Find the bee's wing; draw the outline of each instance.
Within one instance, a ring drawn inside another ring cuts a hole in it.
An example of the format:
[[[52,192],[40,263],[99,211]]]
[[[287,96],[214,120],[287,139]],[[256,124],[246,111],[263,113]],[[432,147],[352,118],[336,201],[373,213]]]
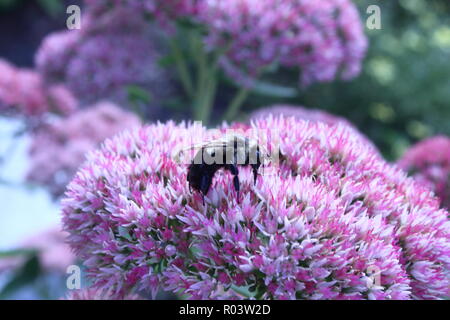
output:
[[[214,149],[222,147],[228,147],[226,142],[224,141],[213,141],[205,143],[193,145],[188,147],[181,150],[180,149],[181,152],[193,150],[198,149],[202,149],[200,148],[207,149]]]
[[[216,140],[211,142],[196,144],[192,145],[185,148],[180,149],[176,151],[175,150],[175,155],[174,157],[176,161],[180,161],[180,159],[183,154],[188,152],[192,150],[196,150],[197,153],[200,149],[201,149],[213,151],[217,148],[224,148],[228,147],[226,141]]]
[[[176,149],[173,154],[175,161],[180,162],[181,158],[182,155],[187,152],[193,150],[200,149],[204,146],[201,144],[196,144],[188,147]]]
[[[204,148],[207,149],[225,148],[228,148],[229,146],[229,144],[224,140],[213,140],[215,141],[211,141],[203,145]]]

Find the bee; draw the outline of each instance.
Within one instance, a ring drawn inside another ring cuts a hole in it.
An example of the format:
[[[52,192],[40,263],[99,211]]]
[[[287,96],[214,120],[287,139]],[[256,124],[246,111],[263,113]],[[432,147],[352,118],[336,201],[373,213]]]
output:
[[[238,166],[250,166],[253,172],[254,184],[256,184],[258,174],[258,170],[268,157],[267,152],[254,140],[244,136],[235,134],[233,135],[228,135],[224,138],[211,141],[199,146],[195,146],[188,149],[199,148],[189,166],[188,167],[187,179],[190,189],[201,193],[204,201],[204,197],[208,192],[212,184],[213,177],[218,170],[223,169],[230,172],[233,176],[233,182],[234,188],[237,194],[237,200],[239,204],[239,193],[240,189],[239,172]]]

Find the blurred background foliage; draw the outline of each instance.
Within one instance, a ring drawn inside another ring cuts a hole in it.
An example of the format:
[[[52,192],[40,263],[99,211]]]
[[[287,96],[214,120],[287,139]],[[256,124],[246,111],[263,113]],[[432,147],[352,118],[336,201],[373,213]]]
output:
[[[65,13],[67,5],[74,4],[80,5],[81,0],[0,0],[0,57],[6,59],[18,66],[23,67],[32,67],[33,63],[34,55],[42,40],[48,33],[65,28],[67,15]]]
[[[375,4],[380,6],[382,23],[381,30],[366,30],[369,40],[369,47],[361,75],[352,81],[313,85],[298,93],[296,97],[283,99],[271,97],[272,103],[302,104],[308,107],[321,109],[346,117],[374,141],[388,160],[397,159],[410,144],[429,136],[440,134],[450,135],[450,2],[443,0],[405,0],[385,1],[361,0],[356,2],[364,22],[369,15],[365,12],[369,5]],[[253,97],[246,105],[247,110],[268,104],[268,97]],[[292,83],[298,79],[296,74],[290,78],[281,80],[285,83]]]

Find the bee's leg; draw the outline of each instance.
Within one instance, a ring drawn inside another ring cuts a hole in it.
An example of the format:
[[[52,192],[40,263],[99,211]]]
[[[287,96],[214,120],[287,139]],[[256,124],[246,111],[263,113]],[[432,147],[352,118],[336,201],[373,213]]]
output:
[[[239,204],[239,198],[240,184],[238,176],[239,175],[235,175],[233,179],[234,187],[237,193],[237,201]]]
[[[252,152],[250,160],[250,152],[248,156],[249,158],[248,164],[252,167],[252,168],[254,180],[254,184],[256,184],[257,178],[258,170],[261,165],[261,157],[259,147],[257,147],[254,155]]]
[[[258,172],[258,170],[260,166],[259,162],[258,164],[253,164],[251,165],[254,179],[254,184],[256,184]]]
[[[240,184],[238,176],[239,172],[238,169],[236,165],[232,164],[233,165],[227,165],[226,169],[229,170],[234,177],[233,176],[233,181],[234,187],[237,193],[237,200],[239,204],[239,198]]]
[[[203,205],[204,203],[204,197],[208,192],[212,182],[212,177],[209,175],[204,175],[201,177],[200,190],[202,194],[203,200]]]

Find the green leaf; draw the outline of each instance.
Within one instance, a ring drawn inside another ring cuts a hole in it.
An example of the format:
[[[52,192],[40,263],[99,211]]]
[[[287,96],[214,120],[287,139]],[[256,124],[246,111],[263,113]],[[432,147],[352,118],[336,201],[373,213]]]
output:
[[[231,289],[237,293],[247,298],[247,299],[249,298],[256,297],[254,296],[258,293],[254,291],[250,291],[250,285],[246,286],[241,286],[231,285]]]
[[[173,56],[171,55],[165,55],[158,59],[158,65],[164,68],[170,67],[174,65],[175,64],[175,60]]]
[[[186,103],[178,98],[177,97],[174,97],[164,100],[164,102],[163,106],[171,109],[177,111],[182,111],[186,109]]]
[[[41,272],[41,268],[38,257],[34,253],[26,262],[13,276],[5,285],[0,293],[0,300],[5,299],[12,294],[18,290],[31,283],[37,279]]]
[[[15,250],[0,251],[0,258],[6,258],[19,256],[26,255],[36,255],[38,251],[35,249],[13,249]]]
[[[252,92],[262,95],[274,97],[279,98],[293,98],[298,96],[298,92],[297,88],[287,87],[266,82],[256,80],[253,87],[252,88]]]
[[[132,241],[132,237],[130,236],[129,231],[126,227],[120,226],[118,228],[118,232],[120,236],[128,240],[128,241]]]
[[[152,99],[151,93],[148,91],[137,85],[130,85],[126,87],[127,91],[128,99],[132,102],[142,102],[146,104],[148,104]]]
[[[0,9],[6,9],[11,7],[15,5],[20,3],[22,1],[20,0],[0,0]]]
[[[59,15],[63,12],[63,5],[60,0],[38,0],[40,6],[44,9],[47,14],[53,17],[57,17]]]

